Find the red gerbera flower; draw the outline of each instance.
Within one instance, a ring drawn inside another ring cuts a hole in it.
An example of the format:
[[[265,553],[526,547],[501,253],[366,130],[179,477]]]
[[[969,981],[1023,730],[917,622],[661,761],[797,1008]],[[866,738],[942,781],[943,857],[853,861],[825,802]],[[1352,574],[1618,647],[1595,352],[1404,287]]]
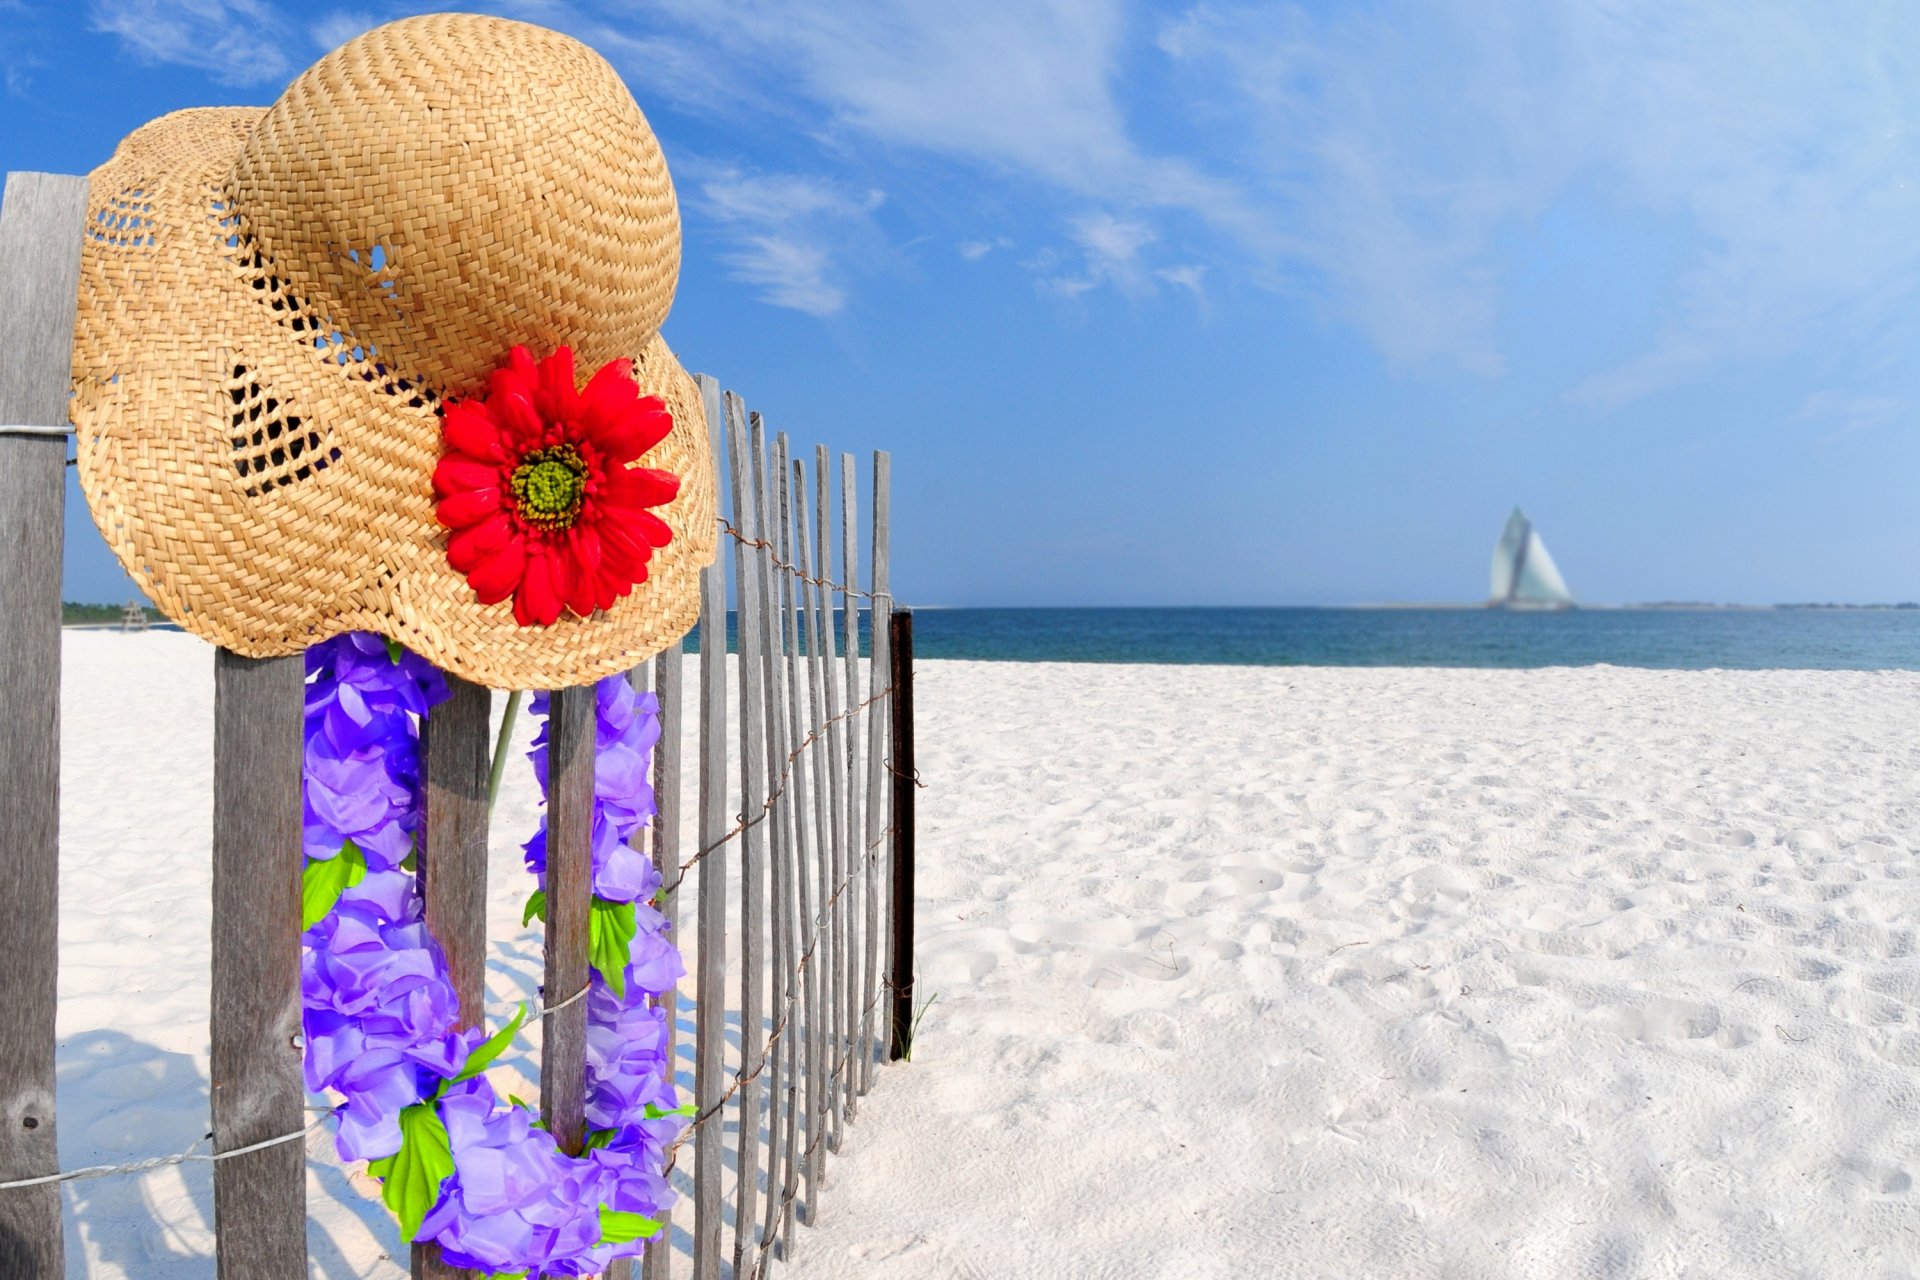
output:
[[[492,374],[487,395],[448,403],[442,426],[446,449],[433,476],[439,522],[451,530],[447,561],[468,580],[482,605],[512,597],[515,620],[522,626],[551,626],[565,608],[583,617],[610,606],[646,579],[649,554],[670,542],[670,527],[649,510],[675,498],[680,479],[670,472],[631,465],[671,431],[672,418],[658,397],[641,397],[627,359],[602,366],[582,391],[575,388],[573,353],[564,346],[536,364],[526,347],[514,347],[504,367]]]

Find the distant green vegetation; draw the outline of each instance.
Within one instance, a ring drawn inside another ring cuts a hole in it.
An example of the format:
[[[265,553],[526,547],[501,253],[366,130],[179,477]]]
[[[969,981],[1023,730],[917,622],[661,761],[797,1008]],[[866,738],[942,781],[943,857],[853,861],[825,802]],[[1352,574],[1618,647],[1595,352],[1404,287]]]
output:
[[[119,623],[123,617],[126,606],[63,601],[63,625]],[[159,622],[165,620],[160,611],[152,606],[145,606],[144,610],[150,622]]]

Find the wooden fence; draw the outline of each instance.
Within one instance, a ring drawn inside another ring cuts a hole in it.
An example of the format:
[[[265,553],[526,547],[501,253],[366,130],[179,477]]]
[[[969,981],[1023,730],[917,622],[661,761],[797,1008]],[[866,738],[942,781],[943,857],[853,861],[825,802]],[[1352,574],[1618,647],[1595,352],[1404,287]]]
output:
[[[660,903],[691,962],[686,989],[663,996],[677,1063],[683,998],[691,998],[694,1117],[674,1150],[674,1181],[688,1192],[642,1265],[645,1280],[760,1276],[791,1245],[794,1222],[818,1216],[822,1167],[872,1083],[877,1060],[905,1052],[911,989],[911,834],[911,615],[893,612],[888,585],[889,455],[873,455],[866,590],[857,589],[860,532],[854,457],[815,449],[812,468],[731,393],[699,379],[726,495],[721,558],[703,576],[698,691],[688,690],[678,645],[630,674],[661,697],[663,734],[653,762],[660,815],[641,835],[664,875]],[[0,991],[0,1185],[0,1218],[0,1277],[55,1280],[65,1275],[60,1181],[105,1171],[58,1171],[55,1095],[61,540],[70,344],[87,185],[81,178],[10,174],[0,208],[0,783],[0,896],[9,918]],[[299,971],[303,658],[252,659],[220,650],[215,665],[211,1106],[213,1145],[212,1159],[218,1275],[230,1280],[306,1275],[305,1096],[301,1080]],[[549,728],[549,820],[541,1108],[550,1130],[577,1151],[582,1136],[586,1003],[561,997],[586,986],[595,698],[583,688],[553,692]],[[489,691],[451,678],[452,694],[423,724],[425,834],[419,866],[429,925],[445,950],[466,1023],[481,1019],[484,993]],[[697,764],[687,770],[681,746],[686,703],[697,707]],[[415,1277],[468,1276],[417,1246]],[[729,569],[738,626],[737,658],[727,660]],[[871,617],[871,662],[859,660],[861,601]],[[284,875],[259,876],[262,854],[281,859]],[[729,1017],[739,1023],[738,1051],[728,1045]]]

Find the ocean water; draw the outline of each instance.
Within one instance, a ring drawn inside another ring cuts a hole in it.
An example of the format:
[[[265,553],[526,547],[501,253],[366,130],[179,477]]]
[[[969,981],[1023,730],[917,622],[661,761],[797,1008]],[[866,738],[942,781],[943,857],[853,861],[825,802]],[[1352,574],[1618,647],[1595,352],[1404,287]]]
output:
[[[1920,670],[1920,610],[1575,609],[1563,612],[1512,612],[1484,609],[1190,608],[917,609],[913,621],[916,656],[931,659],[1265,665],[1406,666],[1521,668],[1595,664],[1668,669],[1737,669]]]
[[[1250,608],[1090,609],[931,609],[914,613],[915,655],[929,658],[1262,665],[1537,667],[1598,664],[1671,669],[1920,669],[1920,610],[1771,610],[1577,609],[1561,612],[1514,612],[1486,609],[1354,609]]]

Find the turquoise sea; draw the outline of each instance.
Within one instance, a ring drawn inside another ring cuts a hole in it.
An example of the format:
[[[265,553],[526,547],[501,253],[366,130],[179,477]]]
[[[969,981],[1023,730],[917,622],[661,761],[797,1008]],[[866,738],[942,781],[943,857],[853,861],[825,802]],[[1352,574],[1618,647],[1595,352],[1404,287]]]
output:
[[[925,609],[914,613],[915,654],[928,658],[1265,665],[1531,667],[1599,664],[1672,669],[1736,668],[1889,669],[1920,670],[1920,610],[1575,609],[1562,612],[1515,612],[1487,609],[1357,609],[1255,608],[1127,609]]]
[[[1920,670],[1920,609],[1575,609],[1563,612],[1516,612],[1466,608],[922,608],[913,613],[917,657],[1007,661],[1280,665],[1484,667],[1516,668],[1596,664],[1669,669],[1743,669]]]

